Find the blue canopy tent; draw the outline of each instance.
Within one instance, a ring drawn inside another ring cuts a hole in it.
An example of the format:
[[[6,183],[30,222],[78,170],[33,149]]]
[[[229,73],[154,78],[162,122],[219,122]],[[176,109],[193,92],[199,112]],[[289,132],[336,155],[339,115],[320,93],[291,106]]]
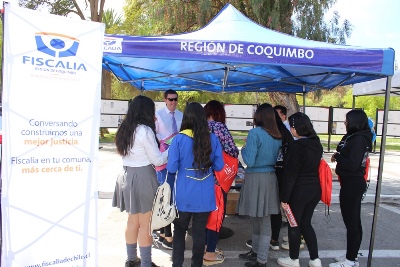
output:
[[[203,91],[232,93],[237,92],[268,92],[305,93],[316,90],[333,88],[387,77],[385,109],[381,146],[381,155],[385,154],[386,133],[391,77],[394,71],[394,50],[390,48],[384,49],[357,47],[305,40],[265,28],[252,21],[228,3],[209,24],[197,31],[168,36],[139,36],[105,35],[104,46],[103,67],[114,74],[119,81],[130,84],[140,90],[164,91],[169,88],[178,91]],[[379,162],[375,208],[368,261],[368,266],[371,266],[372,254],[376,223],[377,210],[379,206],[383,161],[384,157],[381,156]]]
[[[305,40],[265,28],[250,20],[228,3],[209,24],[197,31],[175,35],[159,36],[133,36],[105,35],[103,66],[117,77],[122,82],[128,82],[138,90],[161,90],[171,89],[181,91],[241,92],[245,91],[260,92],[274,92],[303,93],[319,89],[331,89],[337,86],[353,84],[393,75],[394,49],[374,49],[341,45]]]

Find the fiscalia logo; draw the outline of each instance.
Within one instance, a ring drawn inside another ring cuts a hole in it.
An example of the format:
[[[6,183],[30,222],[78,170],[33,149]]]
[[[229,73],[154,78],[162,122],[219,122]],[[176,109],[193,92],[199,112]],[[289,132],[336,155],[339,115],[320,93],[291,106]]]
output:
[[[87,71],[86,67],[82,62],[77,62],[76,57],[80,44],[79,40],[73,37],[57,33],[41,32],[35,33],[36,49],[41,54],[35,55],[22,55],[22,62],[23,64],[35,66],[35,70],[37,71],[61,74],[75,74],[79,71]]]
[[[103,46],[103,50],[104,52],[113,53],[122,53],[122,44],[123,38],[105,37],[104,39]]]
[[[68,36],[60,34],[54,33],[39,32],[35,35],[37,50],[48,55],[55,57],[60,57],[58,58],[65,57],[76,56],[77,51],[79,46],[79,40],[73,37]]]

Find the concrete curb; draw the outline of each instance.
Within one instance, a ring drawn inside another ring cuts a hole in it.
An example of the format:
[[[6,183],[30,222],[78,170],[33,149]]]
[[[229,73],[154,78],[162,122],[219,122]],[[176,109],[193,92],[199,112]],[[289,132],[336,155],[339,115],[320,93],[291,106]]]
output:
[[[400,202],[400,195],[382,195],[381,193],[380,198],[380,203],[394,204]],[[362,202],[363,203],[375,203],[375,198],[376,198],[375,194],[367,194]],[[332,194],[332,204],[339,204],[339,194]]]

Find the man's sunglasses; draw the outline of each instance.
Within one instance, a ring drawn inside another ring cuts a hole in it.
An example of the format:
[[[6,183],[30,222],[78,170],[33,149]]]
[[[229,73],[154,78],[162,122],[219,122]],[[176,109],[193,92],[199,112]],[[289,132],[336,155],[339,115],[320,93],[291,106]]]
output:
[[[178,101],[178,98],[167,98],[168,100],[172,102],[173,101]]]

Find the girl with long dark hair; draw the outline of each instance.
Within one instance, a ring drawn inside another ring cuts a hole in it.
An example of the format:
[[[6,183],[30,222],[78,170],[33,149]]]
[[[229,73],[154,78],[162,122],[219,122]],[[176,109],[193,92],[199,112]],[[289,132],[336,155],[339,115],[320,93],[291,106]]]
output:
[[[348,267],[358,265],[357,256],[361,243],[363,234],[361,220],[361,203],[363,195],[366,190],[366,180],[363,178],[366,170],[366,162],[368,155],[372,148],[372,142],[373,134],[369,125],[367,116],[363,110],[351,110],[346,115],[346,135],[344,135],[337,147],[337,152],[332,156],[331,161],[337,163],[335,171],[340,178],[341,184],[339,200],[340,200],[340,206],[343,219],[347,232],[347,247],[345,257],[339,258],[335,258],[338,262],[329,264],[330,267]]]
[[[125,234],[127,253],[127,259],[125,263],[125,267],[132,267],[140,265],[141,260],[141,266],[156,266],[151,259],[151,253],[152,237],[149,233],[149,227],[153,202],[158,185],[155,169],[153,165],[158,166],[167,163],[168,151],[161,153],[158,147],[158,143],[155,132],[155,104],[150,98],[143,96],[137,96],[131,102],[126,116],[122,122],[116,134],[115,141],[118,154],[122,156],[123,170],[118,177],[113,198],[112,206],[128,213],[128,219]],[[140,251],[141,259],[137,258],[137,246],[138,242]]]
[[[294,227],[288,225],[289,250],[289,257],[282,258],[278,258],[277,262],[280,266],[289,267],[299,267],[299,251],[302,234],[308,247],[310,256],[309,267],[322,267],[318,254],[318,248],[316,235],[311,223],[314,210],[321,197],[321,189],[319,177],[319,165],[322,157],[323,149],[319,139],[308,116],[302,112],[297,112],[289,117],[290,130],[293,136],[298,139],[289,144],[284,164],[284,171],[281,192],[281,204],[283,209],[290,207],[297,222],[298,226]]]
[[[192,102],[187,105],[184,112],[180,133],[173,138],[169,151],[169,157],[167,165],[168,175],[174,177],[176,186],[174,190],[173,197],[178,212],[178,216],[174,221],[174,233],[172,259],[174,267],[181,267],[184,261],[185,241],[185,236],[191,219],[192,221],[192,235],[193,241],[191,267],[202,267],[206,235],[206,226],[209,214],[211,211],[215,210],[216,206],[213,171],[220,171],[224,165],[221,145],[215,134],[209,132],[206,116],[203,108],[198,102]]]

